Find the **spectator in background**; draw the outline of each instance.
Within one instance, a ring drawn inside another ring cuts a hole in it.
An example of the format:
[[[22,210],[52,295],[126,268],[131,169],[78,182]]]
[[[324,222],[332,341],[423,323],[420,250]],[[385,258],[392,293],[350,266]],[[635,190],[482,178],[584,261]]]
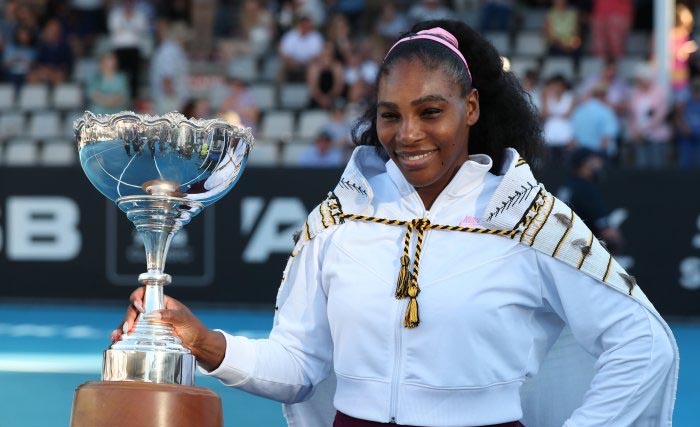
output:
[[[345,88],[343,64],[334,56],[334,45],[327,41],[320,55],[312,61],[307,69],[307,76],[306,80],[310,98],[310,108],[319,108],[328,109],[332,106],[333,100],[342,95]]]
[[[192,45],[191,50],[192,54],[200,59],[210,59],[213,52],[215,21],[218,7],[217,0],[191,0],[191,7],[190,14],[192,22],[192,28],[196,29],[197,36],[191,40]]]
[[[689,80],[690,76],[689,61],[689,56],[697,50],[697,44],[691,38],[691,33],[693,29],[693,16],[688,7],[682,4],[676,5],[675,24],[671,31],[670,38],[672,59],[671,64],[671,88],[673,92],[673,100],[675,104],[687,98],[689,89]]]
[[[260,113],[253,95],[243,80],[235,77],[229,77],[227,80],[227,94],[222,103],[220,109],[222,114],[229,122],[233,122],[253,129],[254,132],[258,121]],[[237,121],[233,120],[234,113],[238,117]]]
[[[549,161],[554,162],[561,162],[565,160],[572,148],[573,136],[572,128],[570,118],[574,105],[574,97],[569,88],[569,84],[563,75],[555,75],[547,80],[542,92],[541,108],[540,112],[544,123],[544,134],[545,146],[548,152]]]
[[[515,6],[515,0],[482,0],[479,28],[481,32],[494,31],[509,32],[511,29],[513,18],[513,10]]]
[[[275,34],[274,25],[274,19],[271,13],[263,7],[258,0],[246,0],[241,7],[239,25],[241,32],[240,37],[244,48],[244,52],[252,54],[257,58],[269,51],[272,42]]]
[[[632,21],[634,13],[632,0],[593,0],[593,6],[590,20],[590,24],[593,47],[593,53],[597,56],[603,58],[612,57],[619,60],[624,54],[627,37],[632,25]]]
[[[384,49],[383,46],[368,39],[359,46],[355,48],[349,58],[344,71],[344,76],[346,87],[346,92],[345,97],[352,106],[360,106],[364,107],[370,96],[370,92],[374,85],[379,65],[382,59],[381,53]],[[377,52],[380,52],[379,57]]]
[[[24,83],[28,73],[30,72],[31,66],[36,56],[36,49],[31,31],[22,25],[16,28],[12,42],[7,45],[3,52],[3,69],[4,79],[13,84],[17,88],[21,87]]]
[[[177,22],[163,28],[163,40],[154,53],[150,63],[150,82],[151,98],[154,103],[154,109],[159,114],[174,110],[180,110],[189,96],[189,59],[183,46],[190,37],[190,31],[184,23]]]
[[[4,3],[2,20],[0,20],[0,51],[4,49],[8,45],[13,42],[16,28],[18,27],[17,11],[18,7],[16,0],[9,0]]]
[[[97,114],[113,114],[128,109],[130,93],[126,76],[119,71],[116,55],[113,52],[109,51],[102,54],[99,61],[99,72],[88,83],[87,87],[88,109]]]
[[[364,31],[365,28],[362,21],[363,14],[366,4],[366,0],[327,0],[326,3],[331,13],[336,14],[342,14],[348,19],[350,27]]]
[[[674,116],[678,147],[678,162],[680,167],[684,169],[700,167],[700,78],[697,77],[692,80],[690,87],[690,94],[686,100],[676,104],[676,113]]]
[[[579,14],[577,10],[569,5],[567,0],[554,0],[551,7],[545,16],[544,30],[548,45],[548,51],[550,55],[561,56],[568,56],[572,58],[577,67],[581,50],[581,40],[579,24]]]
[[[571,169],[566,183],[559,191],[557,195],[560,199],[572,207],[597,238],[605,242],[608,250],[613,254],[620,254],[623,243],[623,239],[620,231],[611,225],[608,219],[610,212],[606,205],[599,183],[604,169],[605,163],[601,155],[595,151],[584,148],[580,148],[573,153],[570,161]]]
[[[287,82],[292,81],[297,82],[301,82],[305,81],[306,75],[306,70],[309,63],[320,54],[323,48],[324,41],[323,37],[319,32],[315,30],[313,22],[309,16],[305,15],[299,17],[298,21],[295,27],[284,34],[281,39],[279,46],[279,52],[282,62],[282,69],[281,82]]]
[[[333,9],[332,5],[327,4],[325,0],[295,0],[298,5],[296,16],[307,16],[311,18],[316,28],[322,28],[326,27],[326,23],[327,11]],[[343,12],[335,12],[339,14]]]
[[[185,117],[189,118],[210,119],[212,115],[211,105],[208,99],[202,98],[197,98],[193,99],[190,99],[185,102],[182,109],[182,113]]]
[[[346,101],[342,98],[336,98],[333,102],[330,111],[329,121],[324,124],[321,128],[322,131],[330,135],[334,146],[339,148],[347,154],[350,154],[354,146],[351,140],[351,135],[352,123],[347,119],[346,110]]]
[[[665,90],[654,81],[654,72],[649,64],[641,64],[635,71],[635,83],[630,95],[627,106],[628,118],[626,133],[626,141],[635,166],[641,168],[651,167],[657,169],[666,166],[669,154],[669,143],[671,136],[671,129],[666,120],[669,113],[668,95]]]
[[[571,118],[573,138],[577,148],[585,148],[599,154],[603,157],[608,158],[616,153],[615,141],[618,134],[619,128],[617,118],[613,109],[605,103],[607,88],[602,84],[594,87],[591,92],[591,96],[576,107],[573,112]]]
[[[304,167],[316,167],[320,168],[329,167],[338,167],[342,165],[344,161],[342,151],[333,145],[332,138],[329,133],[322,131],[315,137],[313,144],[303,151],[299,159],[298,164]]]
[[[136,0],[122,0],[112,6],[108,14],[108,27],[111,45],[117,57],[120,69],[128,75],[132,99],[136,98],[140,85],[139,77],[141,64],[141,50],[150,38],[150,30],[147,16],[144,10],[136,6]]]
[[[409,23],[405,15],[398,10],[395,1],[388,1],[383,4],[379,18],[375,25],[375,33],[378,35],[387,43],[395,41],[403,32],[407,31],[409,27]]]
[[[98,35],[104,31],[104,4],[103,0],[71,0],[69,12],[73,23],[69,31],[76,36],[74,37],[76,53],[77,56],[84,52],[89,52],[93,45]]]
[[[332,44],[333,48],[333,54],[335,58],[345,64],[352,52],[353,47],[350,36],[350,27],[348,21],[344,15],[340,14],[336,14],[331,16],[326,32],[326,41]]]
[[[610,57],[605,60],[602,70],[596,75],[586,77],[579,89],[579,95],[581,99],[585,99],[591,96],[591,92],[593,88],[599,85],[603,85],[607,88],[607,92],[605,100],[607,104],[613,108],[618,116],[624,115],[625,111],[629,89],[626,81],[620,74],[617,59]]]
[[[411,7],[408,13],[408,17],[411,24],[415,23],[419,21],[430,20],[449,19],[453,18],[454,13],[453,10],[443,5],[441,0],[421,0]]]
[[[17,26],[21,26],[29,30],[31,34],[34,38],[38,35],[40,28],[39,23],[38,12],[27,2],[19,2],[16,13],[17,19]]]
[[[42,38],[37,47],[37,54],[33,68],[28,77],[28,80],[33,83],[49,83],[54,85],[65,82],[69,79],[73,63],[73,56],[71,48],[64,36],[61,24],[57,19],[50,19],[46,24],[42,33]]]

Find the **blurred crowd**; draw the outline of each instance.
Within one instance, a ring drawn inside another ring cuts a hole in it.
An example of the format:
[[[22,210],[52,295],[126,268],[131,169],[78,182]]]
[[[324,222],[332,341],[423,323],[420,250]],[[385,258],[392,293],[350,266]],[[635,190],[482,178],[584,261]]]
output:
[[[537,35],[543,46],[525,69],[514,70],[541,114],[547,149],[552,159],[565,161],[578,146],[601,153],[611,164],[643,168],[700,167],[700,80],[697,75],[695,4],[679,2],[671,38],[674,55],[671,92],[656,83],[650,42],[653,0],[451,0],[3,0],[0,27],[3,83],[20,91],[25,85],[78,83],[82,89],[85,108],[98,114],[128,110],[155,114],[178,110],[191,117],[220,117],[253,128],[262,153],[269,153],[271,164],[281,162],[286,152],[295,152],[293,164],[310,167],[342,165],[351,149],[350,132],[353,121],[366,108],[382,57],[395,38],[420,19],[461,18],[490,37],[515,47],[525,33]],[[620,64],[629,58],[630,33],[646,34],[647,46],[634,46],[637,62],[630,72],[620,73]],[[549,72],[543,65],[551,58],[563,58],[571,63],[571,73]],[[521,53],[516,47],[506,55],[514,62]],[[279,133],[284,122],[290,129]]]

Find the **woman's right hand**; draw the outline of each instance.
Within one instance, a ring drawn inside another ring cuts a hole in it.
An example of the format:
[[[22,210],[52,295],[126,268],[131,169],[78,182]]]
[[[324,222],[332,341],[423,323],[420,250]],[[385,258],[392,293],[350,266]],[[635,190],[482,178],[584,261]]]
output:
[[[212,370],[219,366],[225,354],[226,348],[226,340],[220,332],[210,330],[183,304],[170,296],[164,296],[164,309],[154,311],[145,315],[144,318],[150,321],[168,324],[172,326],[175,335],[182,340],[183,345],[190,350],[197,359],[198,363],[208,370]],[[121,327],[112,332],[110,337],[113,342],[120,341],[123,335],[133,332],[138,316],[143,312],[145,288],[141,286],[130,295],[130,305],[127,310]]]

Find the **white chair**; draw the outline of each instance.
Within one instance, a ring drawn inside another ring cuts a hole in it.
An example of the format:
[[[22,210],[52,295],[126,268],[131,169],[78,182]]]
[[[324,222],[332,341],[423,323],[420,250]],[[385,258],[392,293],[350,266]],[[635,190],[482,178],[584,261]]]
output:
[[[282,165],[292,167],[299,166],[302,157],[309,147],[314,144],[308,143],[304,144],[290,144],[285,146]]]
[[[0,84],[0,111],[5,111],[10,110],[14,107],[15,97],[15,91],[14,87],[10,84]]]
[[[564,76],[567,80],[572,81],[576,78],[575,69],[572,59],[568,57],[546,57],[542,66],[541,75],[546,78],[553,75],[560,74]]]
[[[258,75],[256,60],[253,56],[241,55],[233,58],[229,61],[227,72],[229,76],[238,78],[248,82],[254,81],[257,77],[257,73]]]
[[[5,112],[0,117],[0,139],[26,134],[25,121],[24,114],[19,112]]]
[[[302,83],[287,83],[281,87],[281,94],[280,98],[281,108],[286,109],[293,109],[298,110],[307,107],[309,103],[309,93],[307,85]]]
[[[23,86],[20,90],[18,98],[18,105],[21,111],[31,111],[44,110],[49,107],[49,94],[48,85],[44,84],[28,84]]]
[[[56,86],[53,91],[52,98],[52,105],[59,110],[73,110],[83,108],[83,94],[82,89],[78,84],[70,83],[64,83]]]
[[[538,9],[526,9],[522,11],[523,23],[522,21],[524,31],[543,31],[544,25],[546,19],[547,11]]]
[[[515,45],[514,54],[521,56],[539,57],[544,55],[547,50],[547,46],[543,34],[534,32],[523,32],[518,34],[515,41]]]
[[[596,75],[603,69],[604,63],[603,59],[598,57],[592,56],[586,56],[581,59],[579,67],[579,79],[584,81],[589,78]]]
[[[266,139],[289,141],[294,133],[294,114],[290,111],[283,111],[277,110],[266,112],[262,119],[261,128],[261,136]]]
[[[38,156],[38,146],[35,140],[21,138],[13,140],[7,142],[4,157],[4,164],[8,166],[33,166],[37,164]]]
[[[494,45],[498,52],[502,56],[507,56],[510,52],[510,42],[508,33],[504,32],[488,32],[484,34],[484,37]]]
[[[269,81],[276,81],[282,68],[281,61],[277,55],[271,55],[263,62],[261,76],[262,80]]]
[[[41,140],[48,138],[52,138],[61,136],[61,126],[59,113],[55,111],[43,111],[41,112],[37,112],[32,114],[29,120],[29,136],[36,139]]]
[[[297,137],[304,139],[313,139],[321,129],[330,119],[330,114],[324,110],[305,110],[300,113],[298,128]]]
[[[279,151],[277,143],[273,141],[258,140],[250,154],[247,161],[250,166],[258,166],[269,167],[278,166],[280,162],[279,155]]]
[[[53,140],[45,142],[39,156],[39,164],[45,166],[51,166],[66,167],[74,165],[77,161],[78,155],[76,147],[69,140]]]
[[[518,79],[522,79],[526,71],[530,69],[539,69],[539,65],[537,60],[530,58],[515,57],[510,59],[510,70]]]
[[[268,110],[274,109],[276,107],[275,102],[275,90],[273,84],[261,83],[251,85],[250,90],[258,108],[263,111]]]
[[[626,79],[633,79],[636,71],[639,66],[643,64],[647,64],[647,62],[644,58],[640,57],[623,57],[619,62],[618,69],[621,76]]]
[[[80,83],[85,84],[96,75],[99,71],[99,66],[98,62],[95,58],[91,58],[82,58],[77,61],[73,67],[72,78],[71,80]]]

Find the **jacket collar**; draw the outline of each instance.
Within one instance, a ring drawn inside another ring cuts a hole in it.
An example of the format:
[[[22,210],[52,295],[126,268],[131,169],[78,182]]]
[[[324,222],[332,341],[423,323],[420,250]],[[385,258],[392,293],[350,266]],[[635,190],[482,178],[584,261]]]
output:
[[[492,161],[489,156],[482,154],[470,155],[468,160],[460,166],[457,172],[443,192],[449,197],[455,198],[463,196],[482,185],[485,178],[492,165]],[[414,187],[409,184],[398,167],[393,160],[389,160],[386,164],[386,170],[390,178],[403,196],[410,194],[416,191]]]
[[[512,229],[520,220],[542,187],[533,176],[530,168],[514,148],[507,148],[502,168],[499,174],[503,176],[485,211],[483,222],[486,227],[498,229]],[[385,161],[374,146],[358,146],[354,151],[334,191],[346,213],[358,213],[364,210],[373,200],[373,191],[368,182],[370,178],[383,173],[387,173],[402,195],[406,195],[415,190],[405,179],[393,161]],[[463,164],[456,175],[445,190],[450,197],[460,197],[482,184],[492,164],[490,157],[482,154],[471,155],[468,161]]]

